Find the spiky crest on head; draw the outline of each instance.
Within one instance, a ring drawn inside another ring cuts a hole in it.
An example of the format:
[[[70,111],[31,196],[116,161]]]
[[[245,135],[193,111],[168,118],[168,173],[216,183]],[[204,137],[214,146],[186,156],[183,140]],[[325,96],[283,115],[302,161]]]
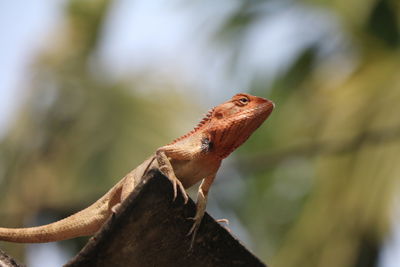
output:
[[[211,120],[212,115],[215,108],[215,107],[211,109],[204,115],[204,116],[200,122],[195,126],[193,130],[192,130],[186,134],[174,140],[170,143],[168,145],[174,144],[175,143],[190,136],[196,132],[201,128],[208,122]]]

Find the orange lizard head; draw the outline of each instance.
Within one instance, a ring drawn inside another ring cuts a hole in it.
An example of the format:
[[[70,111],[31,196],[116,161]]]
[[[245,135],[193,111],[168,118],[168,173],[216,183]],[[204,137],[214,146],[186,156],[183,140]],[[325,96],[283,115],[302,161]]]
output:
[[[261,97],[254,96],[247,94],[241,93],[235,95],[228,101],[219,105],[213,109],[206,127],[216,153],[221,158],[225,158],[238,147],[245,142],[254,131],[268,118],[274,107],[274,103],[271,101]]]
[[[247,94],[242,93],[234,95],[230,100],[215,107],[209,111],[206,115],[194,129],[188,133],[174,140],[170,145],[179,142],[189,142],[191,136],[196,136],[195,140],[201,139],[202,150],[208,154],[221,159],[226,157],[238,147],[245,142],[254,131],[268,118],[274,107],[273,102],[264,98],[254,96]]]

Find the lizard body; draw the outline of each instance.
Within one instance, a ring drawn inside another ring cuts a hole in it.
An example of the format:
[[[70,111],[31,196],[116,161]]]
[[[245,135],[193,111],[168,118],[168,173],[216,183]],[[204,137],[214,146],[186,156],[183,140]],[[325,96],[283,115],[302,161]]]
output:
[[[170,179],[173,185],[175,199],[177,190],[181,190],[187,203],[188,197],[185,190],[198,182],[202,181],[198,191],[196,207],[197,209],[193,226],[189,233],[195,235],[205,211],[208,192],[222,161],[226,157],[244,142],[267,118],[275,105],[269,100],[247,94],[237,94],[228,101],[210,110],[200,123],[190,132],[167,145],[161,147],[149,158],[129,173],[113,187],[102,197],[90,206],[85,209],[59,221],[41,226],[25,228],[0,228],[0,240],[13,242],[28,243],[50,242],[68,239],[80,236],[92,235],[97,231],[134,189],[149,168],[157,168]]]

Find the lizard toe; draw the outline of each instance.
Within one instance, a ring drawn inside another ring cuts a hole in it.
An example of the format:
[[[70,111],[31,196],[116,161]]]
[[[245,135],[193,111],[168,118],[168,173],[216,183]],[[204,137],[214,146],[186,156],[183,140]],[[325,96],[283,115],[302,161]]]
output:
[[[195,221],[192,226],[187,235],[187,236],[191,236],[190,249],[190,250],[192,249],[196,238],[197,232],[200,226],[201,220],[200,220],[197,218],[188,218],[190,219],[194,219]]]
[[[188,194],[187,194],[185,189],[180,181],[179,182],[179,188],[181,192],[184,199],[184,204],[188,204],[187,203],[189,199],[189,198]]]

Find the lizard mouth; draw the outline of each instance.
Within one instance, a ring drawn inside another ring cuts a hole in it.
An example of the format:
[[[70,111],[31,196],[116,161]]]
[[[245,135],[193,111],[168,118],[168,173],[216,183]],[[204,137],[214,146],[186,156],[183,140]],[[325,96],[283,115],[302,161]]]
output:
[[[267,106],[267,110],[271,112],[275,107],[275,106],[274,102],[273,102],[269,100],[268,99],[265,105]]]
[[[260,98],[259,102],[262,102],[252,110],[259,114],[260,113],[264,113],[267,118],[269,115],[273,110],[275,106],[275,104],[271,101],[267,99],[263,98]]]

